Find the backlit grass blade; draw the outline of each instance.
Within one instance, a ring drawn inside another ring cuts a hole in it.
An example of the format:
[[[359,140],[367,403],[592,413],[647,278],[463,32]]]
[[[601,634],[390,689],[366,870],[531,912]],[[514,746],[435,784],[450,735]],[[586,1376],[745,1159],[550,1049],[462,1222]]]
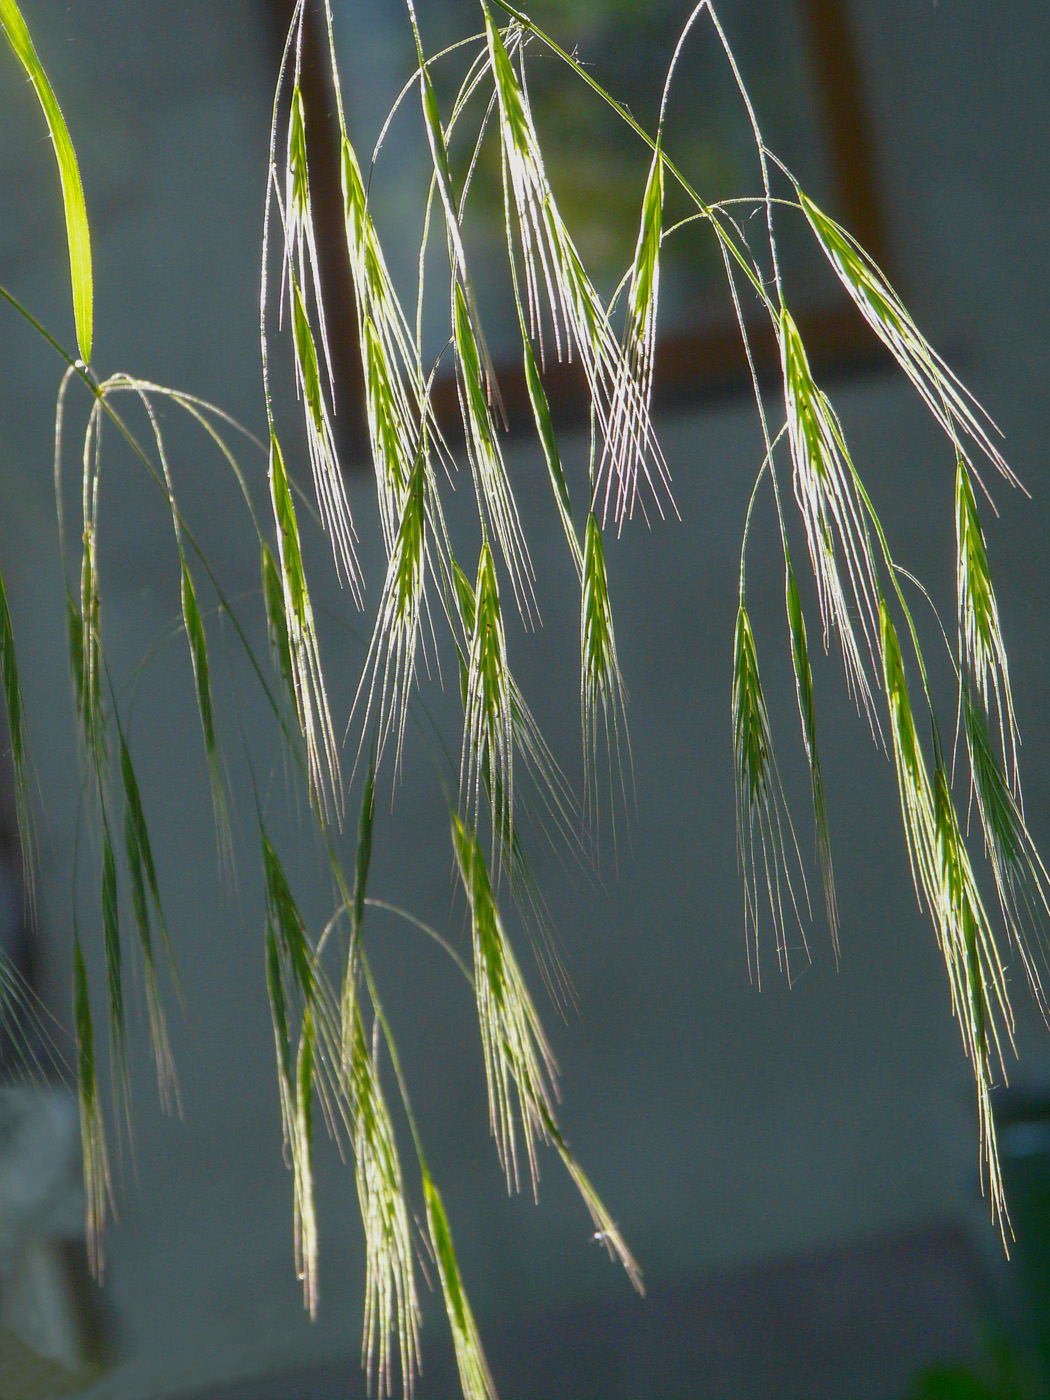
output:
[[[108,1155],[97,1081],[93,1029],[87,975],[79,939],[74,932],[74,1003],[73,1008],[77,1050],[78,1095],[85,1195],[85,1224],[88,1258],[93,1274],[101,1278],[104,1260],[102,1238],[112,1193]]]
[[[380,1396],[392,1394],[391,1337],[396,1337],[401,1376],[406,1397],[411,1394],[413,1378],[419,1364],[419,1335],[420,1315],[416,1288],[411,1228],[393,1127],[379,1080],[378,1067],[368,1047],[360,1012],[354,1007],[349,1064],[356,1183],[366,1243],[366,1296],[363,1335],[363,1358],[370,1386],[373,1375],[377,1377]]]
[[[496,1390],[482,1347],[479,1333],[463,1284],[443,1203],[429,1172],[424,1169],[423,1182],[428,1232],[439,1275],[446,1311],[449,1320],[464,1400],[496,1400]]]
[[[878,645],[878,589],[874,562],[852,464],[839,422],[828,399],[813,381],[805,348],[787,308],[781,312],[780,338],[789,442],[794,469],[794,491],[803,519],[823,625],[825,651],[832,626],[838,634],[847,682],[858,706],[863,708],[874,730],[876,725],[868,671],[854,623],[858,620],[868,656],[874,668]]]
[[[0,672],[7,722],[7,732],[14,778],[16,814],[22,858],[23,882],[29,906],[33,906],[35,889],[34,828],[30,794],[28,733],[13,631],[4,579],[0,572]]]
[[[271,498],[278,530],[278,552],[284,601],[284,619],[288,637],[298,722],[306,744],[310,784],[319,812],[326,816],[332,806],[338,818],[342,810],[342,783],[338,751],[324,683],[313,612],[303,567],[298,526],[281,450],[275,435],[271,435],[269,475]]]
[[[819,243],[843,285],[868,324],[893,355],[933,415],[959,449],[958,435],[960,429],[1008,480],[1015,484],[1017,480],[991,439],[990,432],[998,432],[993,423],[917,328],[915,323],[879,268],[855,239],[829,217],[796,185],[800,204]]]
[[[970,672],[975,690],[986,710],[994,710],[998,724],[1005,771],[1011,775],[1012,785],[1017,788],[1017,736],[1006,651],[1000,627],[998,607],[990,572],[986,544],[965,459],[960,451],[957,456],[956,494],[957,586],[960,652]]]
[[[824,888],[826,912],[836,958],[839,953],[838,914],[824,786],[817,744],[815,707],[805,623],[793,570],[787,562],[786,600],[796,692],[807,758],[809,763],[817,848]]]
[[[140,947],[152,1049],[156,1067],[161,1101],[168,1110],[178,1101],[177,1083],[157,974],[152,935],[152,921],[154,917],[170,964],[174,970],[173,955],[161,904],[159,889],[149,835],[136,776],[125,738],[120,733],[120,762],[124,801],[124,846],[132,899],[132,906]]]
[[[210,783],[214,819],[221,863],[225,869],[232,871],[233,865],[232,837],[226,800],[225,784],[214,719],[214,710],[206,636],[196,597],[195,586],[184,555],[181,561],[181,596],[183,617],[193,670],[198,711],[202,729]]]
[[[93,286],[90,238],[84,195],[75,151],[62,113],[50,82],[37,54],[30,34],[15,0],[0,0],[0,23],[11,47],[27,73],[43,109],[57,159],[63,199],[71,274],[73,304],[80,357],[86,365],[91,361],[93,328]]]
[[[767,709],[761,684],[754,638],[746,608],[741,601],[736,622],[733,677],[732,710],[735,764],[738,860],[743,877],[745,897],[745,924],[749,932],[749,958],[754,949],[754,975],[760,984],[759,935],[762,904],[767,904],[775,935],[778,961],[790,979],[793,975],[786,917],[790,907],[800,932],[805,960],[809,958],[802,919],[788,861],[799,856],[775,763]],[[801,867],[799,877],[807,907],[809,902]]]
[[[453,844],[459,873],[471,909],[474,979],[489,1102],[490,1124],[509,1186],[520,1187],[517,1150],[517,1132],[520,1119],[534,1191],[537,1184],[536,1140],[546,1138],[545,1117],[553,1116],[556,1064],[504,929],[480,845],[456,813],[452,816]],[[512,1090],[518,1102],[515,1114]]]

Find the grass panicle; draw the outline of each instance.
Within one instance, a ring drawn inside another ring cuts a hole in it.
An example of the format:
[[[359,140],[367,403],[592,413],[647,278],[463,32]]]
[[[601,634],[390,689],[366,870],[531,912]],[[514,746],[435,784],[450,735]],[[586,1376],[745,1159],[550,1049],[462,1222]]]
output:
[[[631,514],[637,500],[640,479],[648,485],[658,506],[669,490],[666,467],[649,418],[646,396],[613,330],[606,310],[591,282],[559,210],[548,179],[524,81],[520,80],[501,32],[494,23],[487,5],[483,5],[489,57],[499,104],[501,144],[511,184],[514,210],[523,259],[530,332],[540,339],[545,307],[549,310],[558,358],[579,356],[604,444],[595,487],[595,507],[604,518],[611,504],[618,524]],[[514,25],[507,33],[516,48],[521,31]],[[513,258],[512,229],[507,230]]]
[[[284,606],[284,621],[289,644],[297,716],[306,747],[310,788],[319,812],[327,819],[330,810],[339,818],[342,811],[342,780],[337,746],[322,672],[319,646],[303,564],[298,526],[283,457],[276,435],[271,435],[269,478],[271,498],[278,529],[278,550]]]
[[[759,936],[761,907],[767,903],[773,927],[779,964],[789,979],[793,979],[792,952],[788,939],[789,906],[801,935],[803,956],[808,964],[809,956],[802,919],[789,864],[789,856],[798,862],[802,896],[808,908],[808,895],[774,757],[768,714],[760,679],[755,642],[747,610],[741,600],[735,630],[732,705],[735,767],[737,848],[745,895],[745,925],[749,935],[749,963],[754,952],[753,974],[760,985]]]
[[[464,1400],[497,1400],[495,1385],[484,1354],[477,1326],[463,1283],[444,1206],[430,1173],[424,1169],[423,1182],[428,1233],[439,1276],[443,1297],[453,1339],[455,1356]]]
[[[68,129],[50,81],[38,55],[16,0],[0,0],[0,25],[32,84],[42,107],[58,164],[65,219],[77,340],[82,362],[86,365],[91,361],[93,332],[93,282],[90,232],[82,183],[76,155]]]
[[[470,905],[475,989],[489,1102],[490,1124],[509,1186],[520,1190],[517,1139],[519,1117],[534,1191],[539,1183],[535,1140],[547,1137],[545,1121],[553,1115],[556,1064],[502,924],[485,860],[476,838],[456,813],[452,815],[452,836],[458,871]],[[518,1113],[513,1109],[512,1088],[517,1100]]]
[[[791,647],[791,655],[804,745],[809,766],[818,858],[824,887],[826,913],[837,960],[839,954],[839,931],[838,912],[824,784],[817,743],[816,716],[812,676],[805,623],[794,573],[788,559],[786,571],[786,605]]]
[[[990,437],[998,430],[918,329],[883,273],[855,239],[829,217],[796,185],[800,205],[819,243],[842,284],[875,334],[887,347],[928,408],[962,454],[970,460],[959,444],[959,433],[965,434],[1005,478],[1015,484],[1017,480]]]
[[[960,654],[969,671],[974,689],[987,711],[994,710],[999,729],[1004,766],[1015,793],[1019,795],[1017,764],[1018,740],[1006,651],[1000,627],[998,607],[990,571],[985,539],[978,514],[968,468],[962,453],[958,451],[955,501],[957,552],[957,587]]]
[[[74,930],[73,1009],[77,1051],[77,1077],[85,1198],[85,1221],[88,1258],[93,1274],[101,1279],[104,1265],[103,1236],[109,1208],[112,1203],[112,1187],[104,1122],[100,1102],[96,1069],[94,1038],[88,981],[80,941]]]
[[[839,421],[828,399],[814,382],[802,340],[786,307],[781,313],[780,338],[789,441],[794,471],[794,491],[802,516],[819,602],[826,651],[832,626],[839,637],[847,684],[874,729],[876,723],[864,650],[874,669],[878,648],[878,588],[874,560],[852,464]],[[858,640],[854,612],[858,621],[865,645]]]

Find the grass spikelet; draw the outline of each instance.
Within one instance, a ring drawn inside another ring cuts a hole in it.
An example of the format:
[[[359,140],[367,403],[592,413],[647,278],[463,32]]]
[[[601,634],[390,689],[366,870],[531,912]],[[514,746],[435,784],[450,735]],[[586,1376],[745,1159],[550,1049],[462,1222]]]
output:
[[[513,756],[521,758],[543,805],[551,834],[557,833],[571,845],[578,825],[575,799],[512,674],[504,666]],[[474,781],[465,787],[476,803],[481,783],[486,789],[493,826],[493,844],[500,873],[509,869],[516,899],[521,895],[535,917],[540,914],[540,905],[530,892],[532,884],[520,842],[504,768],[492,761],[491,746],[486,743],[479,757],[472,758]],[[465,647],[459,648],[461,689],[466,715],[470,703],[470,660],[478,617],[476,592],[454,558],[449,569]]]
[[[1005,924],[1018,949],[1033,993],[1046,1020],[1050,1022],[1044,978],[1050,971],[1045,935],[1050,924],[1050,877],[1027,828],[1016,792],[1011,788],[994,750],[984,708],[963,688],[962,709],[973,787],[985,843]]]
[[[330,536],[337,569],[341,571],[360,604],[360,571],[354,545],[355,536],[342,474],[338,462],[329,412],[322,390],[315,344],[302,293],[294,275],[290,280],[294,356],[297,387],[304,401],[308,451],[316,496],[324,525]]]
[[[100,889],[110,1040],[113,1065],[113,1081],[114,1097],[122,1099],[127,1111],[130,1091],[126,1052],[126,1032],[116,864],[108,825],[104,817],[102,836],[103,841]]]
[[[284,1138],[291,1160],[293,1175],[293,1212],[297,1273],[303,1284],[304,1304],[314,1316],[317,1304],[317,1230],[312,1171],[312,1107],[317,1029],[315,1019],[318,985],[318,971],[303,919],[292,894],[284,869],[264,829],[260,831],[266,891],[266,973],[277,1057],[278,1081]],[[302,1014],[294,1068],[292,1061],[292,1026],[289,990]]]
[[[395,768],[400,765],[404,728],[414,680],[424,601],[424,588],[428,557],[426,490],[425,484],[426,462],[422,452],[417,458],[402,498],[401,518],[387,568],[385,582],[368,655],[354,706],[367,694],[363,733],[369,729],[369,720],[377,705],[377,761],[391,732],[395,740]]]
[[[531,616],[533,572],[494,426],[483,380],[479,350],[462,288],[457,281],[453,287],[453,319],[460,407],[467,434],[468,450],[483,520],[497,540],[511,580],[518,606],[526,617]]]
[[[87,365],[91,361],[93,328],[93,282],[89,227],[83,190],[75,151],[55,93],[36,52],[31,36],[15,0],[0,0],[0,24],[14,53],[24,67],[41,104],[57,159],[63,200],[71,274],[72,294],[78,345],[82,361]]]
[[[464,1400],[496,1400],[496,1390],[482,1347],[479,1333],[463,1284],[443,1203],[429,1172],[424,1169],[423,1182],[428,1230],[452,1334],[456,1359]]]
[[[402,498],[416,455],[424,413],[415,364],[415,350],[367,204],[367,198],[356,153],[343,130],[341,146],[342,186],[347,243],[357,305],[359,338],[366,393],[366,413],[377,484],[381,520],[388,559],[393,550],[402,510]]]
[[[88,1258],[93,1275],[101,1277],[104,1264],[102,1238],[112,1194],[111,1180],[105,1132],[98,1092],[90,999],[86,971],[79,939],[74,931],[74,1020],[77,1048],[78,1095],[85,1197],[85,1226]]]
[[[761,899],[759,886],[763,884],[775,934],[778,962],[790,979],[792,974],[785,916],[785,901],[791,904],[802,938],[802,947],[808,961],[804,930],[788,864],[788,847],[784,829],[797,859],[797,847],[785,805],[774,758],[767,709],[761,685],[754,639],[746,607],[740,602],[735,632],[732,708],[735,762],[738,860],[743,877],[745,897],[745,924],[750,933],[749,952],[754,948],[754,974],[760,984],[759,935]],[[759,876],[756,843],[761,856],[762,880]],[[806,883],[800,869],[804,897]]]
[[[225,784],[214,721],[214,711],[206,637],[191,575],[184,555],[181,561],[181,595],[183,619],[190,651],[198,709],[205,746],[220,861],[224,869],[233,870],[232,838],[226,800]]]
[[[265,940],[267,985],[277,1061],[278,1086],[284,1143],[291,1162],[293,1177],[293,1218],[297,1273],[304,1283],[304,1303],[311,1305],[310,1288],[303,1262],[303,1224],[304,1213],[308,1222],[313,1219],[311,1162],[303,1159],[299,1103],[298,1080],[292,1064],[291,1031],[282,970],[282,961],[277,932],[272,919],[268,914]],[[295,1071],[303,1067],[301,1053]]]
[[[534,1192],[537,1186],[536,1139],[546,1137],[545,1119],[552,1116],[556,1064],[503,927],[480,845],[458,816],[453,812],[452,835],[458,870],[470,904],[475,988],[489,1101],[490,1123],[509,1188],[520,1189],[517,1149],[518,1129],[511,1090],[515,1092]]]
[[[23,883],[29,905],[33,906],[35,889],[34,830],[29,778],[29,751],[28,734],[13,631],[4,579],[0,572],[0,672],[7,722],[7,732],[14,778],[16,816],[22,857]]]
[[[312,1121],[315,1033],[312,1010],[308,1005],[303,1014],[296,1066],[296,1089],[293,1148],[295,1212],[295,1237],[298,1274],[303,1284],[304,1303],[313,1319],[316,1315],[318,1296],[317,1264],[318,1238],[313,1178]]]
[[[986,546],[967,466],[962,454],[958,451],[956,486],[957,585],[960,653],[971,674],[976,692],[987,711],[993,706],[997,717],[1005,771],[1011,775],[1013,788],[1017,791],[1017,735],[1006,652],[1000,628],[998,608],[990,572]]]
[[[307,935],[305,923],[294,899],[284,869],[266,833],[262,832],[261,837],[266,893],[268,923],[275,933],[284,962],[290,968],[295,988],[302,1005],[309,1008],[314,1002],[317,989],[317,976],[315,956]]]
[[[821,247],[842,284],[873,331],[887,347],[932,414],[960,451],[957,432],[960,428],[1006,479],[1017,485],[1016,478],[994,444],[988,431],[997,432],[995,426],[919,330],[880,269],[851,235],[821,211],[811,199],[796,185],[800,205]]]
[[[556,503],[577,575],[582,579],[583,557],[573,520],[570,498],[547,400],[531,345],[522,319],[522,350],[528,392],[539,439],[543,450]]]
[[[131,891],[133,910],[141,955],[152,1051],[157,1071],[159,1096],[168,1112],[178,1101],[178,1089],[157,973],[153,946],[150,905],[170,964],[174,968],[173,955],[161,904],[159,888],[148,831],[135,772],[125,738],[120,734],[120,762],[124,801],[124,846]]]
[[[597,760],[600,722],[608,755],[611,785],[614,752],[622,790],[624,785],[623,750],[629,751],[626,721],[626,694],[618,664],[611,606],[601,529],[596,515],[591,511],[586,522],[582,574],[581,609],[581,703],[586,801],[597,800]]]
[[[635,443],[630,439],[645,425],[640,413],[648,414],[651,402],[660,274],[660,255],[664,192],[662,147],[658,136],[644,192],[638,237],[630,274],[623,352],[613,396],[612,419],[612,443],[607,449],[614,460],[644,454],[645,442]],[[626,504],[628,515],[633,507],[633,499]]]
[[[793,571],[788,560],[786,583],[786,600],[796,692],[805,748],[809,766],[818,856],[824,888],[826,912],[836,958],[839,954],[838,914],[825,795],[816,734],[816,720],[812,678],[804,617]]]
[[[932,784],[917,738],[900,647],[884,600],[880,617],[884,671],[892,741],[908,852],[917,896],[928,907],[946,965],[953,1007],[976,1080],[983,1164],[987,1174],[992,1213],[1005,1232],[1008,1224],[989,1094],[997,1062],[1002,1071],[1002,1035],[1012,1044],[1012,1017],[1006,994],[1004,969],[976,883],[959,824],[943,763],[938,753]]]
[[[577,354],[584,371],[604,445],[594,495],[604,517],[611,501],[618,524],[630,514],[637,498],[640,475],[646,481],[659,505],[661,495],[669,494],[666,468],[650,422],[645,394],[613,331],[605,307],[591,283],[554,199],[523,83],[519,81],[502,35],[483,5],[489,54],[499,105],[502,149],[511,182],[514,208],[522,247],[530,328],[538,335],[544,300],[550,310],[558,356]]]
[[[461,793],[472,820],[476,820],[483,781],[489,783],[493,834],[501,831],[512,816],[514,797],[513,764],[514,748],[514,727],[511,686],[505,635],[493,559],[488,543],[484,543],[480,552],[476,587],[472,593],[473,621],[468,648],[463,743],[461,757]]]
[[[269,477],[272,503],[278,528],[278,549],[284,605],[283,611],[288,638],[298,722],[306,745],[310,784],[319,812],[327,819],[330,801],[338,818],[342,809],[342,783],[338,753],[323,677],[312,608],[303,567],[297,521],[280,448],[275,435],[271,435]]]
[[[829,401],[813,381],[802,340],[786,307],[781,314],[780,338],[789,441],[794,470],[794,489],[805,527],[807,544],[817,588],[826,651],[831,626],[838,634],[847,681],[858,707],[862,706],[874,730],[876,724],[869,679],[851,615],[851,601],[857,612],[869,657],[874,668],[878,634],[878,590],[874,560],[855,483],[855,473],[838,420]],[[840,566],[849,584],[844,584]]]
[[[358,823],[354,886],[349,909],[350,921],[350,933],[340,1001],[340,1064],[345,1078],[349,1081],[351,1069],[356,1020],[358,1013],[357,988],[360,944],[371,860],[374,814],[374,763],[369,763]]]
[[[284,170],[284,197],[281,209],[284,225],[282,288],[287,287],[297,391],[302,397],[309,458],[319,511],[331,542],[336,565],[360,605],[361,577],[354,544],[356,536],[335,447],[330,410],[322,382],[316,343],[319,339],[331,390],[332,376],[313,217],[308,166],[305,112],[299,80],[299,57],[303,19],[301,6],[296,17],[298,40],[289,112]],[[276,127],[271,136],[271,176],[276,185]]]
[[[261,574],[263,598],[267,621],[268,640],[275,674],[285,687],[293,703],[296,699],[289,635],[285,609],[284,591],[281,575],[271,549],[264,539],[261,544]]]
[[[355,1007],[349,1066],[356,1182],[366,1242],[366,1297],[363,1332],[363,1358],[370,1386],[373,1375],[377,1376],[380,1396],[391,1394],[391,1338],[396,1336],[402,1380],[406,1397],[410,1394],[419,1356],[419,1308],[416,1290],[410,1222],[404,1194],[400,1163],[392,1124],[379,1080],[377,1065],[369,1051],[360,1015]]]

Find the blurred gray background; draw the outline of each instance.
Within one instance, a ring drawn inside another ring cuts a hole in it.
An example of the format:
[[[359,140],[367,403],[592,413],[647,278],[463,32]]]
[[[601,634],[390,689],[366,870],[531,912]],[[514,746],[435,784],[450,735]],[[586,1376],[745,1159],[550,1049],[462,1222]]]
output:
[[[658,420],[682,522],[635,523],[608,550],[621,664],[628,689],[637,805],[629,833],[595,879],[533,847],[578,1003],[564,1017],[539,997],[563,1076],[565,1133],[640,1260],[651,1292],[643,1303],[589,1237],[589,1220],[551,1154],[543,1158],[540,1203],[506,1194],[485,1120],[484,1083],[470,995],[437,949],[378,915],[368,930],[422,1128],[502,1395],[905,1396],[913,1369],[981,1346],[985,1279],[1010,1327],[1025,1317],[1020,1264],[1006,1261],[979,1189],[975,1100],[934,936],[911,891],[892,770],[850,708],[834,659],[814,661],[843,933],[838,969],[821,919],[810,930],[811,965],[789,990],[765,941],[761,991],[749,978],[735,853],[729,696],[740,533],[761,446],[747,394],[710,397]],[[139,660],[166,633],[136,685],[130,730],[188,1011],[170,1010],[184,1117],[159,1112],[141,1017],[133,1067],[137,1138],[121,1162],[104,1291],[117,1358],[97,1394],[128,1400],[192,1394],[364,1395],[358,1364],[363,1261],[352,1168],[320,1144],[321,1309],[313,1324],[300,1308],[263,967],[263,905],[242,732],[271,803],[273,837],[315,930],[331,906],[322,861],[287,809],[272,726],[243,657],[206,599],[236,817],[237,889],[221,888],[189,661],[179,636],[176,555],[162,502],[110,437],[102,488],[100,548],[105,646],[127,698]],[[983,512],[1013,671],[1030,827],[1050,850],[1047,545],[1050,540],[1050,294],[1046,266],[1050,203],[1050,17],[1043,1],[845,0],[863,79],[892,264],[905,301],[1003,430],[1006,454],[1031,496],[991,483],[1000,515]],[[276,53],[262,0],[177,4],[23,2],[81,156],[96,253],[96,362],[204,395],[262,432],[258,352],[258,254]],[[39,986],[46,1002],[68,1027],[78,782],[51,471],[58,358],[12,313],[0,307],[0,553],[18,638],[42,810]],[[922,575],[952,628],[954,463],[948,446],[898,376],[846,368],[830,382],[835,402],[901,562]],[[59,195],[36,103],[5,51],[0,60],[0,279],[68,345],[73,339]],[[506,449],[540,577],[541,631],[515,637],[517,675],[560,762],[579,780],[576,591],[537,447],[522,437]],[[380,784],[372,893],[414,910],[466,947],[462,907],[454,899],[442,798],[424,745],[411,730],[392,811],[390,771]],[[261,645],[257,553],[224,463],[168,414],[176,485],[186,514]],[[812,843],[780,615],[781,571],[769,509],[759,509],[749,559],[749,591],[784,773],[807,863]],[[311,531],[308,546],[337,729],[349,715],[369,623],[335,587],[327,544]],[[1018,1085],[1050,1089],[1050,1042],[1016,970]],[[377,517],[368,469],[347,468],[373,604],[379,591]],[[440,1308],[425,1303],[423,1400],[453,1392]],[[102,963],[90,849],[81,860],[76,899],[95,978]],[[453,669],[431,702],[458,746]],[[67,416],[73,477],[86,402],[72,394]],[[282,422],[295,424],[287,363],[277,356]],[[265,507],[265,458],[246,448],[243,462]],[[566,461],[585,461],[585,438],[568,436]],[[540,974],[523,947],[525,975],[540,995]]]

